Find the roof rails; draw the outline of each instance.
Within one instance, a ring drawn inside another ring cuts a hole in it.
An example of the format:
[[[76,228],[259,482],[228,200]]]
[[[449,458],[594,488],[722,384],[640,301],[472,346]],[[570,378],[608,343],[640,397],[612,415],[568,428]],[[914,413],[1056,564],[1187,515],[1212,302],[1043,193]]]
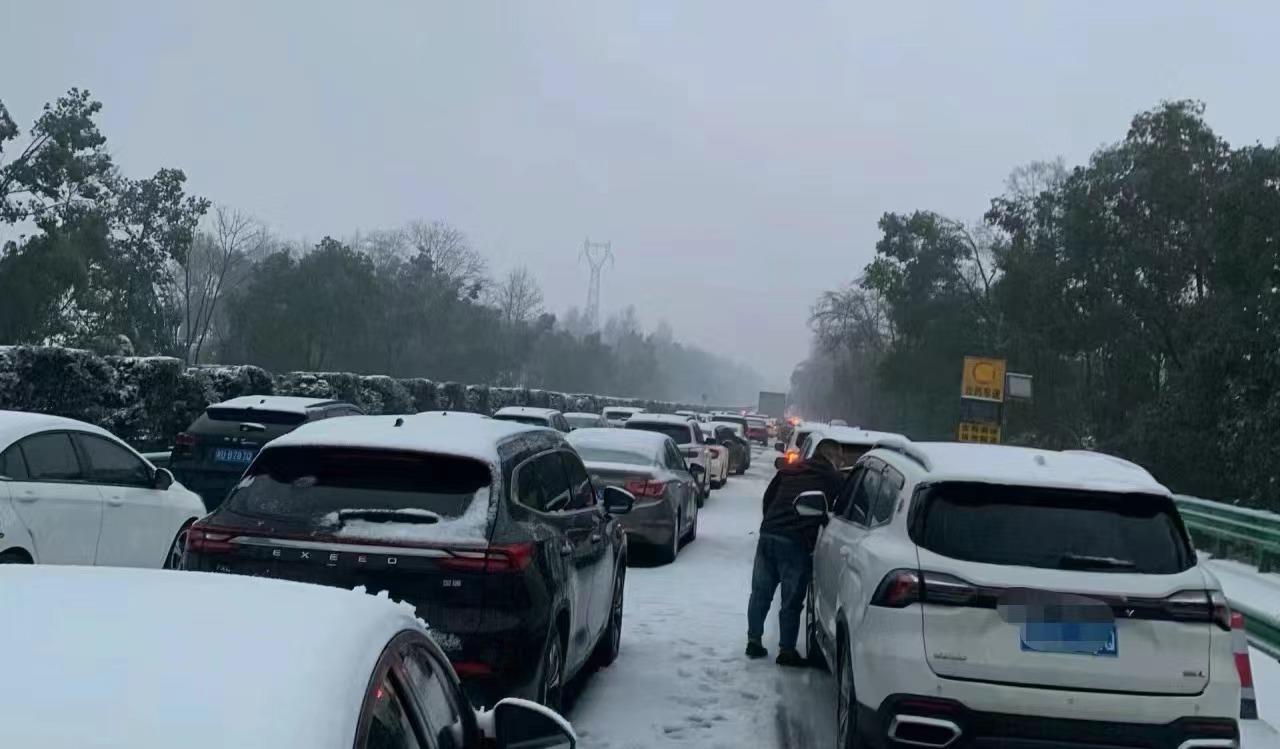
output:
[[[909,442],[897,439],[884,439],[877,441],[871,449],[883,449],[896,452],[914,461],[927,471],[932,471],[932,464],[927,455]]]

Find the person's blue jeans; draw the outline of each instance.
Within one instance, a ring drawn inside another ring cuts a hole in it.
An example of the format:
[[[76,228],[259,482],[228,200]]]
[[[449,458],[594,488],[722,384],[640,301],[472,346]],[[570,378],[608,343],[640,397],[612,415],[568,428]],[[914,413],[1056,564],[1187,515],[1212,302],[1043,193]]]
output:
[[[779,648],[792,650],[796,648],[801,613],[805,602],[812,569],[811,553],[799,542],[786,537],[761,533],[754,562],[748,611],[748,638],[757,640],[762,637],[764,624],[776,590],[781,585],[781,597],[779,617]]]

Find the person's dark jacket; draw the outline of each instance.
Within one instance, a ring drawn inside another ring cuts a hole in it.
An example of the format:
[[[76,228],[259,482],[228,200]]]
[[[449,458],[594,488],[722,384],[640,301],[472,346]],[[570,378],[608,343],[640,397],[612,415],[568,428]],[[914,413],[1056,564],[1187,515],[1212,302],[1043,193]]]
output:
[[[760,533],[782,536],[798,541],[810,552],[814,548],[819,529],[827,521],[824,516],[810,517],[802,516],[795,511],[793,503],[797,496],[806,491],[817,490],[825,492],[829,503],[833,502],[844,480],[844,475],[822,458],[788,464],[780,468],[766,489],[763,500],[763,518],[760,529]]]

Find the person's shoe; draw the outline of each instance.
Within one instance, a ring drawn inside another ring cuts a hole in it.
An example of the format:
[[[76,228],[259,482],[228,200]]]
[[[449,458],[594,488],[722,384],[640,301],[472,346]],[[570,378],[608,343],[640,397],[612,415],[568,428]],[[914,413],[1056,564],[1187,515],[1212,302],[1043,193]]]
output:
[[[777,665],[789,667],[806,667],[808,664],[806,659],[799,654],[797,650],[793,649],[780,649],[779,653],[776,659]]]
[[[768,652],[758,640],[749,640],[747,644],[745,653],[747,657],[755,659],[768,656]]]

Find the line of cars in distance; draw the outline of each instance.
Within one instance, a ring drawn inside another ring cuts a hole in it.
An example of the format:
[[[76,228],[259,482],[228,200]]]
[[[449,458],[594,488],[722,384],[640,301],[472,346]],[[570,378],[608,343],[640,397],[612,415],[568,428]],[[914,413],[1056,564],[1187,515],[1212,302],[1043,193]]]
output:
[[[1240,746],[1243,738],[1276,739],[1242,688],[1253,688],[1241,615],[1231,612],[1219,582],[1198,559],[1169,491],[1138,465],[1101,453],[942,442],[913,442],[902,436],[812,422],[800,426],[799,461],[830,453],[823,443],[839,446],[846,478],[836,496],[806,491],[793,500],[800,514],[826,517],[814,551],[805,627],[808,657],[835,675],[837,747],[1066,746],[1135,746],[1224,749]]]
[[[49,596],[79,598],[80,587],[127,591],[130,600],[144,602],[186,584],[277,636],[290,625],[247,613],[265,585],[308,584],[327,588],[378,591],[410,607],[430,628],[382,641],[375,670],[361,667],[374,697],[348,690],[347,701],[362,717],[336,730],[373,745],[380,730],[435,746],[441,726],[451,726],[447,746],[472,746],[482,733],[504,746],[521,736],[553,746],[573,746],[572,730],[552,712],[533,710],[532,702],[558,709],[566,684],[585,668],[609,666],[620,648],[629,542],[652,545],[665,562],[696,537],[699,507],[710,489],[744,468],[751,453],[732,425],[709,426],[710,438],[731,441],[735,449],[709,441],[696,420],[637,412],[622,430],[589,425],[575,430],[564,414],[546,409],[506,408],[493,418],[464,412],[434,412],[402,416],[365,416],[353,405],[337,401],[273,396],[247,396],[211,406],[175,442],[170,463],[202,490],[197,495],[106,431],[71,419],[0,411],[0,562],[101,565],[96,574],[48,575],[41,569],[7,566],[3,573],[18,586],[60,588]],[[443,719],[419,692],[397,643],[425,633],[431,641],[422,668],[435,671],[456,710]],[[180,568],[180,583],[105,569],[127,565]],[[246,577],[245,586],[207,588],[205,571]],[[63,615],[112,620],[92,595],[79,614],[67,607]],[[5,625],[40,630],[46,621],[34,615]],[[213,668],[212,680],[239,661],[228,657]],[[476,715],[469,705],[497,705],[493,712]],[[244,628],[225,630],[242,639],[256,636]],[[163,672],[146,654],[136,662]],[[314,616],[327,616],[319,598]]]

